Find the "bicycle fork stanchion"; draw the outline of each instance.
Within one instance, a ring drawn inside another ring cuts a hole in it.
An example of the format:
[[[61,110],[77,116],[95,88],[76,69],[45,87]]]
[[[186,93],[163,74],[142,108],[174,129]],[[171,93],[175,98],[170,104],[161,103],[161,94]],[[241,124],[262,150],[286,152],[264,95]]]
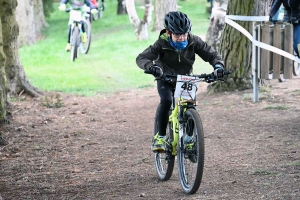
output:
[[[178,121],[177,117],[178,109],[178,105],[176,104],[173,111],[172,112],[171,116],[169,117],[170,119],[168,120],[173,122],[172,125],[174,127],[172,127],[176,134],[174,135],[174,139],[172,143],[172,155],[176,156],[177,154],[177,144],[179,136]]]

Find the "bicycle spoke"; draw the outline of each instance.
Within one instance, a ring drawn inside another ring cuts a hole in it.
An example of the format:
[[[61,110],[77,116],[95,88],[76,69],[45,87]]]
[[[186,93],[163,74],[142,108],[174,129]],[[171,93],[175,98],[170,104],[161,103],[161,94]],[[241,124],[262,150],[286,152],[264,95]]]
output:
[[[167,145],[165,153],[155,153],[154,160],[155,160],[156,170],[158,174],[160,180],[166,181],[166,180],[170,179],[171,176],[173,172],[175,158],[174,157],[172,154],[172,150],[170,145]],[[173,141],[173,134],[172,123],[169,123],[167,127],[166,134],[166,139],[169,144],[171,144],[171,141]],[[157,108],[154,127],[154,135],[158,132],[157,115],[159,108],[160,110],[160,104]]]
[[[185,114],[186,118],[184,133],[185,134],[193,138],[193,143],[192,148],[188,148],[183,143],[178,153],[178,171],[181,185],[185,193],[192,194],[196,192],[200,186],[202,178],[204,163],[204,145],[203,130],[201,120],[199,115],[197,111],[193,109],[188,109]]]

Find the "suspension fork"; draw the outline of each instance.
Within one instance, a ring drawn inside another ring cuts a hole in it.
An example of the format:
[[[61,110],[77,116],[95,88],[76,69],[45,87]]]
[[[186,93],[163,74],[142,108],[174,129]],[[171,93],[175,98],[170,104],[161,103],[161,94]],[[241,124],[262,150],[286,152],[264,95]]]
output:
[[[172,124],[173,132],[172,151],[172,155],[176,156],[177,154],[177,147],[179,140],[183,135],[184,123],[184,113],[186,110],[186,105],[187,103],[182,104],[181,101],[183,99],[179,99],[179,101],[176,105],[175,103],[175,99],[173,96],[172,103],[172,112],[170,116],[169,117],[169,122],[173,122]],[[180,146],[182,145],[179,142]]]

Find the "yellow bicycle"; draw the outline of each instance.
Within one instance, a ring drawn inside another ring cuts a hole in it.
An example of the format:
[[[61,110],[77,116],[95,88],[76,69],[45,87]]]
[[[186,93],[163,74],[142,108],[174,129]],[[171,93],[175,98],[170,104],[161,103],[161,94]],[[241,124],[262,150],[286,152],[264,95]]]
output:
[[[165,152],[156,152],[154,158],[157,172],[160,180],[165,181],[169,180],[172,175],[176,156],[177,156],[178,168],[178,172],[181,186],[184,192],[188,194],[194,194],[199,188],[202,180],[204,164],[204,154],[205,150],[204,143],[204,136],[202,122],[197,107],[196,97],[197,85],[200,82],[205,82],[210,83],[217,80],[213,73],[209,74],[205,74],[188,76],[164,74],[160,79],[176,86],[173,91],[172,104],[169,114],[169,121],[166,133],[166,141],[167,143]],[[158,132],[158,115],[160,107],[160,103],[157,108],[154,124],[154,135],[156,136]],[[229,71],[225,71],[225,75],[229,75]],[[151,71],[144,71],[148,74],[151,74]],[[176,97],[178,101],[175,103]]]

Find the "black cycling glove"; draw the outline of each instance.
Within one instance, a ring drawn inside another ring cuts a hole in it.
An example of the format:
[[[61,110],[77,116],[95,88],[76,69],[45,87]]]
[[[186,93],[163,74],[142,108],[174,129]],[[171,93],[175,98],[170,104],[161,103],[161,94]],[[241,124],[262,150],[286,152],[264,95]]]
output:
[[[150,69],[153,75],[157,78],[161,77],[163,74],[163,73],[162,69],[158,66],[156,65],[154,65],[150,67]]]
[[[223,79],[224,77],[224,69],[222,65],[220,64],[216,64],[214,67],[214,76],[218,78],[216,79]]]

